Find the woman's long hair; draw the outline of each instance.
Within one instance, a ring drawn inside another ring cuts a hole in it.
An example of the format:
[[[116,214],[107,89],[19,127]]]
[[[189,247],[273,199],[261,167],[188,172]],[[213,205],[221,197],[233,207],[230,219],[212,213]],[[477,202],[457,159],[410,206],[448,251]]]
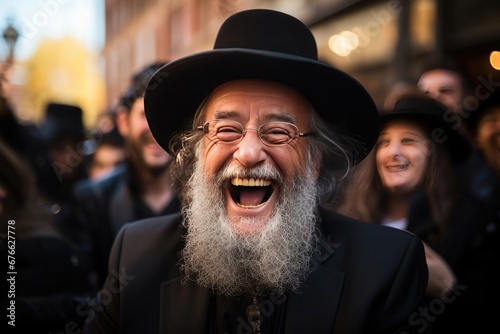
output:
[[[372,223],[380,224],[385,216],[387,209],[388,190],[383,185],[376,166],[376,153],[378,145],[376,145],[370,153],[355,169],[343,186],[343,199],[337,208],[338,212],[348,216]],[[421,189],[425,192],[430,210],[431,217],[436,228],[435,237],[441,236],[445,231],[450,219],[454,205],[460,192],[460,183],[454,169],[448,147],[443,143],[429,142],[430,147],[428,164],[420,184]],[[431,138],[430,129],[422,122],[421,127],[427,130],[427,138]]]

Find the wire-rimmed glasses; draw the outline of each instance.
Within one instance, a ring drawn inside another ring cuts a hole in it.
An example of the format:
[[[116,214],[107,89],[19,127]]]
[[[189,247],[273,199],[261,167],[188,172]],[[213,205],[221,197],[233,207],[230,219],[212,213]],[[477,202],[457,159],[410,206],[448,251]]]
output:
[[[275,121],[265,123],[256,128],[244,128],[243,125],[236,121],[225,119],[218,119],[209,121],[197,127],[197,130],[204,131],[207,138],[212,141],[228,144],[233,144],[237,143],[243,138],[247,131],[252,130],[257,132],[259,138],[265,145],[272,146],[280,146],[287,145],[296,138],[309,136],[313,134],[312,132],[302,133],[299,130],[296,125],[287,122]]]

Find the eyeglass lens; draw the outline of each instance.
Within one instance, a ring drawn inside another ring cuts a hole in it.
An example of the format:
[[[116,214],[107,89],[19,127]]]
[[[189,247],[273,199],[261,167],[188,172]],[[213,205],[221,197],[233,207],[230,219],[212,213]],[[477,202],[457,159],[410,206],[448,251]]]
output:
[[[245,134],[249,130],[257,131],[260,139],[266,144],[271,145],[286,145],[298,135],[298,130],[296,126],[290,123],[282,122],[270,122],[262,124],[258,129],[245,129],[240,123],[230,120],[213,120],[204,124],[203,129],[206,132],[209,139],[215,141],[220,141],[226,143],[232,143],[241,139]]]

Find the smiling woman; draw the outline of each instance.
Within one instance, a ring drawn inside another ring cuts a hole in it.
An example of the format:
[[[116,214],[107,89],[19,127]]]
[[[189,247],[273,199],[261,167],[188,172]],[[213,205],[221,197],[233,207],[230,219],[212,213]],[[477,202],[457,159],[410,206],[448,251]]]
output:
[[[420,93],[412,93],[399,99],[392,110],[382,111],[379,116],[381,127],[379,138],[375,147],[366,159],[360,164],[346,189],[347,196],[338,211],[373,223],[398,226],[410,230],[415,228],[410,212],[413,208],[409,205],[415,198],[423,196],[428,198],[427,211],[431,223],[427,228],[425,240],[440,240],[446,233],[453,208],[460,193],[461,184],[452,165],[466,158],[468,143],[442,118],[447,109],[438,102]],[[441,137],[435,134],[441,132]]]
[[[456,238],[458,231],[466,230],[479,214],[478,210],[466,211],[473,201],[457,172],[455,164],[464,162],[470,149],[465,138],[459,135],[450,124],[443,121],[446,107],[430,97],[416,93],[410,93],[399,98],[392,110],[380,112],[379,116],[381,127],[378,142],[365,161],[361,163],[345,188],[346,194],[345,200],[338,208],[339,212],[368,222],[410,231],[420,237],[425,243],[427,264],[429,269],[429,281],[426,293],[428,299],[441,301],[456,296],[461,278],[457,273],[458,267],[451,255],[464,246]],[[436,322],[438,326],[447,327],[446,318],[440,317]]]
[[[410,120],[393,120],[386,123],[380,134],[376,152],[376,160],[377,170],[380,176],[383,186],[390,189],[391,193],[397,196],[406,194],[416,189],[423,179],[425,171],[427,167],[431,148],[429,144],[428,135],[424,127]]]

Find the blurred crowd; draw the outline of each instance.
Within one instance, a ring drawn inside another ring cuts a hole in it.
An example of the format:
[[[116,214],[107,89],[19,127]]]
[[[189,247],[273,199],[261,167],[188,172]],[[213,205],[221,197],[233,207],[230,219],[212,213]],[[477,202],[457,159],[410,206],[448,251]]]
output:
[[[19,122],[6,89],[2,90],[0,108],[0,216],[5,228],[1,235],[0,246],[4,255],[10,249],[15,254],[16,288],[15,292],[17,328],[29,330],[36,328],[38,333],[65,332],[68,326],[81,329],[106,275],[109,254],[115,235],[123,224],[140,219],[179,211],[179,201],[171,185],[168,167],[171,158],[155,141],[148,127],[144,112],[144,95],[148,79],[164,63],[153,63],[138,71],[131,79],[128,87],[112,110],[102,113],[92,129],[84,126],[82,109],[78,106],[50,100],[45,107],[43,120],[40,125]],[[10,220],[15,229],[15,244],[8,243],[7,224]],[[7,291],[8,281],[2,280],[3,291]],[[6,293],[2,300],[8,302]]]
[[[15,220],[16,311],[19,327],[36,325],[40,333],[65,331],[69,323],[74,328],[82,327],[106,275],[109,252],[118,230],[127,222],[180,211],[180,202],[172,185],[169,167],[172,158],[157,143],[150,132],[144,113],[144,95],[148,79],[165,63],[154,63],[146,66],[132,76],[128,87],[111,110],[101,114],[94,127],[86,128],[83,123],[82,108],[53,100],[46,104],[43,122],[39,125],[20,123],[6,89],[0,89],[0,215],[3,228],[0,239],[2,254],[7,252],[7,221]],[[407,230],[421,237],[425,244],[429,274],[428,295],[429,307],[427,320],[433,323],[435,333],[451,333],[466,325],[474,325],[477,332],[495,325],[499,307],[490,303],[500,296],[496,287],[500,248],[500,90],[471,90],[471,83],[462,70],[447,63],[432,65],[413,81],[399,83],[387,91],[387,97],[380,109],[380,136],[375,148],[353,173],[345,177],[335,208],[340,213],[372,223]],[[8,83],[2,70],[2,87]],[[400,176],[406,170],[414,174]]]

